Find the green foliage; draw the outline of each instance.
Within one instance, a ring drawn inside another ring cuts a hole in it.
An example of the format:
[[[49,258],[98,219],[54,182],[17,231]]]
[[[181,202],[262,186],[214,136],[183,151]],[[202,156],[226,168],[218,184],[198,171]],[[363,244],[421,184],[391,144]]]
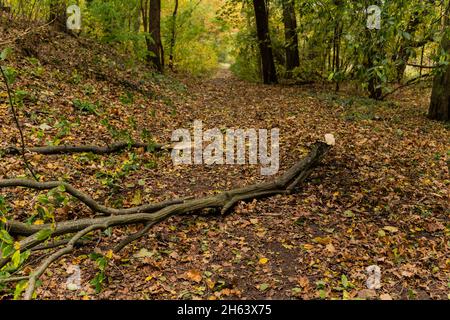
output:
[[[91,36],[107,43],[116,44],[118,49],[122,49],[124,52],[131,53],[138,59],[143,59],[146,53],[145,40],[145,34],[140,31],[140,4],[139,0],[130,0],[126,1],[118,0],[112,0],[108,1],[100,0],[92,0],[85,9],[83,14],[86,33]]]
[[[77,85],[81,83],[82,81],[82,77],[78,72],[76,69],[74,70],[73,70],[70,76],[70,80],[69,80],[72,84]]]
[[[105,165],[106,169],[96,173],[96,178],[100,180],[102,184],[107,186],[112,189],[116,191],[121,188],[120,184],[121,184],[123,178],[127,176],[132,172],[137,171],[140,167],[137,157],[135,153],[129,153],[129,158],[122,162],[117,164],[114,159],[110,159],[110,161],[106,162]]]
[[[59,186],[59,187],[52,189],[46,193],[38,195],[37,200],[34,206],[34,211],[32,216],[28,220],[29,223],[35,223],[38,221],[41,223],[55,223],[55,213],[56,209],[65,207],[69,204],[70,198],[65,192],[64,186]]]
[[[229,32],[228,25],[216,16],[216,11],[220,8],[221,2],[216,0],[208,1],[194,1],[180,0],[178,12],[175,27],[176,34],[174,51],[175,65],[176,70],[187,71],[197,76],[210,75],[218,69],[219,62],[226,62],[228,58],[228,50]],[[173,2],[163,3],[163,9],[162,30],[163,42],[165,49],[166,61],[169,61],[170,44],[172,40],[172,28],[174,23],[172,15],[173,7]]]
[[[127,141],[128,143],[132,143],[133,141],[132,139],[129,131],[125,129],[118,129],[115,125],[111,124],[108,118],[104,118],[99,122],[104,126],[105,126],[110,134],[114,141]]]
[[[24,101],[27,97],[30,94],[26,91],[22,90],[16,90],[13,95],[13,100],[16,106],[23,107],[24,105]]]
[[[124,95],[120,96],[119,99],[122,104],[129,105],[133,103],[134,101],[134,97],[132,93],[132,92],[127,91]]]
[[[338,83],[348,80],[355,80],[365,90],[381,90],[382,94],[389,92],[392,82],[403,77],[403,65],[414,60],[416,64],[420,64],[419,55],[423,45],[427,43],[426,58],[435,60],[437,64],[443,66],[449,62],[448,54],[443,52],[433,55],[437,42],[442,34],[439,25],[441,8],[431,1],[372,1],[370,5],[377,5],[382,9],[381,30],[369,30],[366,25],[367,17],[365,10],[369,4],[365,1],[342,1],[326,0],[319,3],[315,1],[297,0],[294,5],[297,16],[297,31],[299,43],[300,66],[292,71],[291,77],[301,81],[326,81]],[[253,8],[251,1],[245,2],[234,0],[228,0],[226,5],[222,10],[221,16],[239,30],[235,35],[233,43],[234,49],[232,53],[234,62],[231,69],[237,76],[246,80],[254,81],[260,79],[260,62]],[[282,76],[285,74],[285,37],[281,1],[273,1],[269,2],[271,45],[278,74]],[[418,69],[406,68],[405,76],[409,78],[418,76]],[[339,47],[339,63],[335,64],[336,47]],[[437,68],[431,72],[438,72],[442,69]]]
[[[12,52],[12,49],[10,47],[6,47],[8,48],[3,49],[0,54],[0,59],[1,61],[5,61]]]
[[[98,271],[95,276],[90,282],[90,284],[94,287],[97,294],[100,293],[103,287],[105,280],[107,279],[106,274],[106,268],[110,259],[112,258],[112,251],[108,251],[105,255],[98,253],[93,253],[89,255],[90,259],[94,261],[97,265]]]
[[[1,66],[2,69],[5,75],[7,81],[9,85],[11,85],[16,81],[17,75],[18,74],[17,70],[11,67],[6,66],[8,67]]]
[[[260,81],[260,67],[259,60],[258,45],[255,32],[252,30],[243,29],[235,35],[235,45],[232,54],[234,58],[234,62],[231,66],[230,70],[236,75],[240,78],[248,81],[255,82]]]
[[[6,227],[7,220],[6,215],[9,210],[7,206],[4,198],[0,196],[0,258],[10,258],[10,262],[0,269],[0,277],[5,277],[20,268],[30,255],[30,251],[28,250],[22,252],[20,246],[19,242],[16,241],[14,237],[10,235]]]
[[[74,107],[83,112],[97,115],[99,114],[98,109],[100,107],[100,103],[99,102],[95,103],[96,104],[87,101],[76,99],[72,101]]]
[[[60,140],[69,135],[71,131],[71,128],[74,124],[65,119],[59,120],[61,121],[56,122],[55,126],[58,130],[57,135],[56,133],[55,137],[52,142],[53,145],[58,145],[60,144]]]

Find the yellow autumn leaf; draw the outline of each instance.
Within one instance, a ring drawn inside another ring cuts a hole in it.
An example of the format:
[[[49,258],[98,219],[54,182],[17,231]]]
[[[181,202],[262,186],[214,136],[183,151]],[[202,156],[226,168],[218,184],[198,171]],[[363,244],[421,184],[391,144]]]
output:
[[[111,259],[113,255],[113,251],[111,250],[109,250],[106,254],[105,256],[109,259]]]
[[[145,278],[145,282],[147,282],[153,279],[153,276],[149,276]]]
[[[133,205],[137,206],[142,204],[142,196],[140,190],[138,190],[135,194],[133,198],[132,203]]]
[[[206,283],[208,287],[208,288],[212,290],[215,286],[215,282],[214,281],[210,279],[206,279]]]
[[[264,257],[263,257],[259,259],[259,263],[264,265],[265,264],[268,262],[268,259]]]
[[[311,250],[315,247],[313,245],[309,244],[304,244],[303,247],[305,250]]]
[[[325,245],[329,244],[332,241],[330,237],[323,237],[325,238],[319,237],[317,237],[313,239],[313,241],[320,244]]]
[[[14,249],[16,250],[20,250],[21,246],[20,242],[15,242],[14,245]]]
[[[398,228],[391,226],[385,226],[383,229],[392,233],[394,233],[398,232]]]
[[[44,223],[44,221],[40,219],[38,221],[37,219],[34,223],[34,225],[43,225]]]

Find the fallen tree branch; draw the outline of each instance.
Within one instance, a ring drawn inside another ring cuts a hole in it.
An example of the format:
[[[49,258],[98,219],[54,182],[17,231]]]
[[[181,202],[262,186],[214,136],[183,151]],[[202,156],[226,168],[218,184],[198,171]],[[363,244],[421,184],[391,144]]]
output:
[[[144,227],[144,228],[137,232],[133,234],[132,234],[125,238],[114,247],[114,252],[117,253],[120,251],[129,244],[137,240],[146,235],[154,224],[155,223],[147,223]]]
[[[74,249],[75,243],[79,240],[85,235],[95,230],[100,229],[105,229],[109,227],[106,223],[102,225],[93,225],[84,229],[80,231],[74,236],[72,238],[67,245],[67,246],[57,251],[51,255],[34,271],[30,274],[27,288],[24,295],[24,300],[31,300],[35,290],[35,286],[37,281],[40,277],[51,264],[64,255],[69,253]]]
[[[76,243],[84,236],[93,231],[118,226],[138,224],[145,224],[144,228],[140,231],[125,238],[115,248],[116,252],[128,244],[138,239],[146,234],[152,226],[172,216],[193,213],[210,208],[221,209],[222,214],[229,212],[238,201],[243,201],[272,196],[278,194],[286,194],[292,192],[300,183],[304,181],[330,150],[331,146],[319,141],[313,147],[309,154],[274,181],[261,183],[231,190],[212,196],[186,201],[182,203],[170,205],[151,213],[137,213],[122,215],[114,215],[106,217],[101,217],[59,222],[55,224],[31,225],[16,221],[7,221],[5,225],[11,234],[27,236],[21,243],[26,247],[35,246],[39,243],[38,231],[52,229],[52,237],[67,234],[74,234],[70,239],[65,247],[58,250],[48,257],[29,277],[29,282],[24,297],[26,299],[31,299],[34,293],[36,282],[49,266],[63,256],[73,251]],[[0,185],[5,186],[5,182],[0,181]]]
[[[391,95],[399,90],[409,86],[412,85],[413,85],[419,82],[418,80],[419,80],[433,76],[433,74],[431,73],[427,73],[429,74],[422,75],[409,80],[404,84],[399,86],[391,91],[388,92],[381,97],[381,100],[383,100],[390,95]]]
[[[89,152],[100,155],[105,154],[115,153],[129,148],[145,148],[149,147],[149,145],[144,143],[134,143],[118,142],[120,143],[115,143],[108,146],[82,145],[71,145],[49,146],[36,147],[26,148],[25,152],[28,152],[46,155],[70,154],[81,153],[89,153]],[[10,155],[16,155],[21,154],[21,150],[14,146],[10,146],[3,150],[4,153]],[[160,144],[155,144],[150,146],[154,151],[170,150],[172,147]]]
[[[85,193],[77,189],[70,184],[61,181],[43,182],[39,182],[31,180],[19,179],[7,179],[3,180],[0,180],[0,189],[11,187],[21,187],[39,190],[51,190],[62,186],[66,192],[76,198],[87,206],[95,213],[99,213],[109,215],[125,215],[137,213],[149,213],[154,212],[171,205],[183,203],[186,199],[175,199],[153,204],[146,204],[141,206],[123,209],[110,208],[100,204]]]
[[[425,65],[413,64],[409,63],[405,65],[413,67],[417,68],[426,69],[433,69],[441,67],[436,65],[431,66]]]

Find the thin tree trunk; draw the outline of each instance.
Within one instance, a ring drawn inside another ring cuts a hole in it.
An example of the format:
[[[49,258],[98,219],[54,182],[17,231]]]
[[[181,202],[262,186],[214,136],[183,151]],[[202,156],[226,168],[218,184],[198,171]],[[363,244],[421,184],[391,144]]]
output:
[[[424,57],[425,49],[426,45],[424,45],[421,50],[421,54],[420,65],[421,66],[419,71],[419,75],[422,76],[423,70],[424,61]]]
[[[65,0],[51,0],[49,4],[49,20],[52,24],[56,28],[61,31],[67,31],[66,25],[67,15],[66,16],[67,1]]]
[[[162,52],[161,47],[162,49],[161,34],[160,30],[161,12],[161,0],[150,0],[150,4],[148,18],[148,30],[150,38],[147,37],[147,48],[150,54],[148,56],[148,61],[155,66],[158,71],[161,72],[163,71]]]
[[[297,25],[294,3],[294,0],[285,0],[282,2],[283,14],[283,18],[285,38],[286,64],[286,69],[288,78],[292,75],[292,70],[299,66],[300,64],[298,44]]]
[[[172,16],[171,37],[170,41],[169,56],[169,67],[173,72],[174,66],[174,53],[176,42],[176,28],[177,16],[178,12],[179,0],[175,0],[175,5],[174,10]]]
[[[334,72],[338,74],[341,70],[340,55],[341,37],[342,31],[342,26],[338,20],[335,32],[335,49],[336,47],[335,56],[335,61],[334,63],[335,67]],[[340,88],[340,85],[339,78],[337,78],[336,83],[335,91],[338,92]]]
[[[263,82],[266,84],[271,84],[278,83],[271,42],[269,30],[269,22],[267,9],[265,0],[253,0],[255,15],[256,24],[261,58],[262,70]]]

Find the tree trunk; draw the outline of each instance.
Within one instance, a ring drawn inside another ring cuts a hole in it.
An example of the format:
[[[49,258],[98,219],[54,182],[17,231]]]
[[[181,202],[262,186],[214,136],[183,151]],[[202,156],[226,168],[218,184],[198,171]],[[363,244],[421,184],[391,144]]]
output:
[[[161,0],[150,0],[149,12],[148,17],[148,31],[151,38],[147,37],[146,41],[148,50],[150,54],[148,56],[148,61],[155,66],[158,71],[161,72],[163,71],[162,45],[161,38],[160,26],[161,14]]]
[[[286,68],[288,78],[292,75],[292,70],[299,66],[300,62],[298,49],[298,45],[297,24],[294,5],[294,0],[285,0],[282,2],[283,12],[283,17],[285,37],[286,63]]]
[[[435,76],[431,98],[430,109],[429,107],[428,117],[433,120],[448,121],[450,120],[450,66],[446,66],[445,70]],[[450,39],[448,34],[450,27],[450,19],[449,15],[450,11],[450,1],[446,10],[444,34],[441,45],[443,51],[448,52],[450,51]]]
[[[337,21],[334,32],[334,45],[335,49],[334,56],[334,64],[333,62],[334,68],[334,72],[335,74],[340,72],[340,51],[341,41],[342,27],[340,23],[340,21]],[[336,83],[335,90],[337,92],[339,91],[340,85],[339,79],[335,79]]]
[[[175,5],[174,10],[172,16],[171,35],[169,53],[169,67],[173,72],[174,64],[174,53],[176,42],[176,28],[177,16],[178,12],[179,0],[175,0]]]
[[[434,120],[449,121],[450,119],[450,66],[448,66],[440,74],[436,75],[434,80],[430,106],[428,114],[429,118]],[[447,37],[443,39],[442,48],[448,53],[450,49],[450,39]]]
[[[253,0],[258,38],[261,58],[262,70],[263,82],[266,84],[273,84],[278,82],[274,60],[273,55],[269,30],[269,25],[268,14],[265,0]]]
[[[366,70],[373,69],[385,55],[384,46],[383,42],[384,40],[380,38],[378,30],[372,31],[366,28],[366,39],[368,47],[367,51],[365,54],[364,66]],[[381,80],[373,70],[369,75],[367,80],[369,95],[370,99],[381,100],[383,93]]]
[[[66,24],[67,17],[66,13],[67,5],[67,1],[65,0],[51,0],[49,4],[49,22],[56,28],[61,31],[67,31]]]
[[[418,27],[421,21],[419,17],[419,11],[414,11],[411,16],[405,31],[407,33],[411,36],[411,39],[405,39],[407,38],[402,39],[399,49],[394,58],[397,65],[396,69],[397,73],[397,82],[400,83],[404,76],[404,75],[408,61],[411,55],[411,51],[414,45],[412,38]]]

